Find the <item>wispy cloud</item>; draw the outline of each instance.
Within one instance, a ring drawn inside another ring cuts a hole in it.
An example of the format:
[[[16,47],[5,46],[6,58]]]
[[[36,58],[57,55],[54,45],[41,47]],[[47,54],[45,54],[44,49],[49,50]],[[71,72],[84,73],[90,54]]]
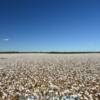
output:
[[[7,38],[3,39],[3,41],[10,41],[8,40],[10,39]]]

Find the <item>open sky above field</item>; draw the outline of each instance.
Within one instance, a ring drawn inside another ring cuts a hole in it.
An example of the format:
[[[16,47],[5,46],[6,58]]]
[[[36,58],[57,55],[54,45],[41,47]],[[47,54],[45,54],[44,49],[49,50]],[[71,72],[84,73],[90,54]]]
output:
[[[10,51],[8,50],[15,51],[64,51],[95,51],[99,51],[100,49],[100,0],[0,0],[0,51]]]

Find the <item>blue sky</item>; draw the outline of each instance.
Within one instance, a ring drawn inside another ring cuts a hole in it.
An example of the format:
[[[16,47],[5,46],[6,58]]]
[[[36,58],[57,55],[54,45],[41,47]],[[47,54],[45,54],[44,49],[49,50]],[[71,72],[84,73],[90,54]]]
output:
[[[100,49],[100,0],[0,0],[0,51],[28,51],[99,51]]]

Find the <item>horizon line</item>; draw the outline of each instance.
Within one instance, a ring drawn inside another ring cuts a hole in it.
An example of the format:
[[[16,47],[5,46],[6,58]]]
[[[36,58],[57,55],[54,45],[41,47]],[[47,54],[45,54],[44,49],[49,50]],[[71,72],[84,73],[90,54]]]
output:
[[[2,53],[43,53],[54,54],[52,53],[57,54],[61,54],[59,53],[63,54],[67,54],[72,53],[70,54],[75,53],[100,53],[100,51],[0,51],[0,55]]]

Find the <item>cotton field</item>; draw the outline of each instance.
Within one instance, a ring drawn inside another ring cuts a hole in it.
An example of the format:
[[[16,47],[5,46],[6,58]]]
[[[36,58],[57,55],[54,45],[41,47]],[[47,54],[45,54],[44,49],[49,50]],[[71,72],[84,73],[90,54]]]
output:
[[[22,53],[24,54],[0,54],[0,100],[100,100],[100,54],[26,54]]]

